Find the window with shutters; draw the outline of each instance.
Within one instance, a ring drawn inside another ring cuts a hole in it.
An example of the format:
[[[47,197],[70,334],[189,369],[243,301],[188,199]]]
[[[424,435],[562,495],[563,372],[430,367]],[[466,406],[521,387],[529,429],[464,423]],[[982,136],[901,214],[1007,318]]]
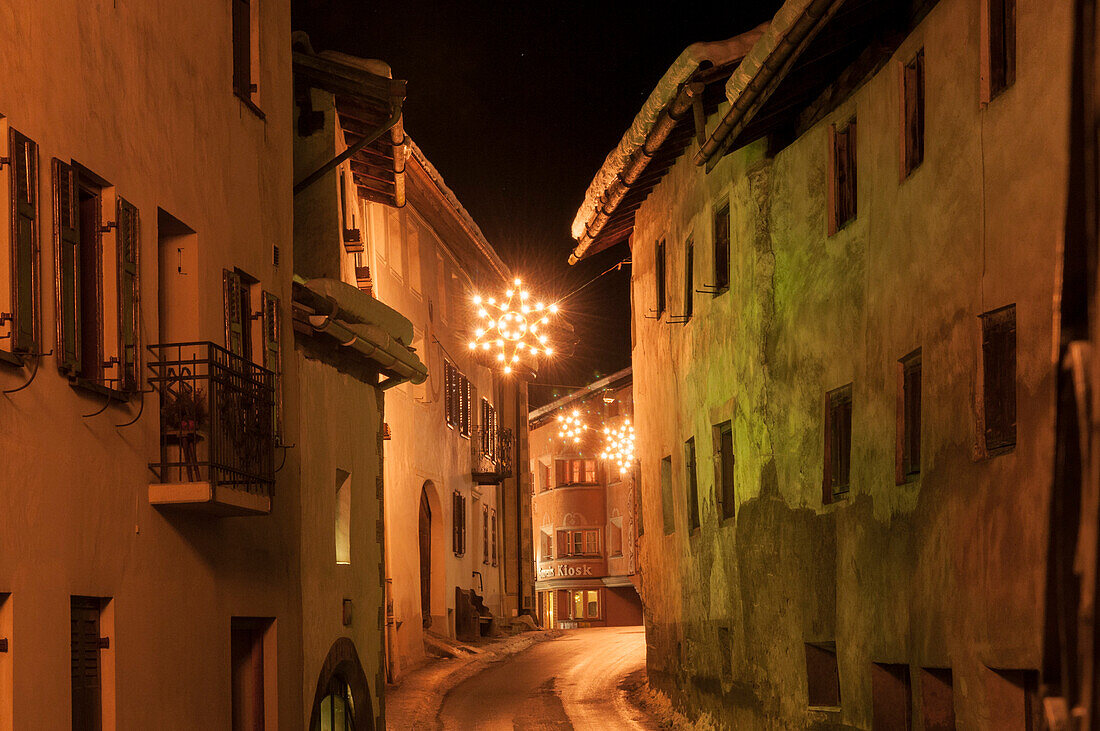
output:
[[[898,361],[897,432],[896,461],[897,465],[896,482],[901,484],[920,474],[922,361],[920,348]]]
[[[1016,0],[981,0],[981,25],[983,38],[982,59],[983,64],[982,87],[982,100],[984,104],[991,101],[1014,83],[1016,72]]]
[[[498,452],[498,434],[499,426],[495,407],[484,397],[481,401],[480,445],[481,453],[495,459]]]
[[[842,129],[832,124],[829,129],[828,182],[828,235],[833,235],[856,217],[857,176],[856,161],[856,122],[853,118]]]
[[[557,486],[588,485],[598,485],[598,474],[597,461],[590,459],[564,459],[555,461],[555,482]]]
[[[226,349],[250,362],[257,362],[255,358],[252,327],[253,319],[253,293],[258,281],[239,269],[230,270],[226,269],[223,272],[223,298],[225,318],[225,337]]]
[[[6,273],[9,279],[7,288],[10,298],[5,307],[0,304],[0,360],[20,364],[19,358],[3,358],[4,354],[29,354],[41,352],[40,343],[39,259],[38,228],[39,209],[38,200],[38,145],[14,129],[8,128],[8,164],[5,168],[8,174],[11,205],[10,257],[0,263],[0,273]],[[10,270],[3,269],[10,261]]]
[[[675,519],[672,486],[672,462],[671,455],[661,458],[660,467],[660,483],[662,503],[662,514],[664,533],[669,535],[675,531]]]
[[[715,473],[715,483],[718,488],[718,494],[720,513],[722,520],[734,517],[736,509],[736,498],[734,488],[734,469],[735,465],[733,450],[732,425],[730,421],[726,421],[714,427]]]
[[[543,528],[540,533],[540,560],[544,561],[549,560],[554,558],[553,543],[553,536],[549,528]]]
[[[469,437],[470,433],[470,426],[472,391],[470,382],[450,361],[444,360],[445,418],[447,425],[458,430],[461,435]]]
[[[102,632],[101,614],[106,601],[100,597],[72,596],[70,600],[71,644],[71,685],[72,725],[73,729],[97,731],[102,728],[103,683],[102,652],[110,647],[110,640]]]
[[[714,286],[715,294],[719,294],[729,288],[730,282],[730,213],[729,202],[726,201],[715,210],[714,221],[713,239],[714,251]]]
[[[690,319],[693,315],[694,293],[694,243],[689,239],[685,245],[684,272],[683,317],[685,320]]]
[[[140,292],[139,271],[140,223],[137,208],[120,196],[115,196],[107,184],[84,169],[55,159],[53,164],[55,216],[55,265],[57,305],[57,357],[59,368],[79,385],[124,392],[140,390]],[[105,204],[113,196],[114,206]]]
[[[453,493],[452,511],[453,533],[452,537],[453,547],[453,551],[456,556],[464,556],[466,549],[466,497],[457,491]]]
[[[660,318],[666,310],[666,269],[667,267],[665,241],[657,242],[655,257],[656,317]]]
[[[824,489],[823,494],[824,502],[829,503],[847,494],[849,487],[852,413],[852,385],[848,385],[830,392],[826,396]]]
[[[471,383],[465,376],[460,373],[459,405],[459,432],[462,436],[469,437],[470,433],[471,419],[471,408],[472,396]]]
[[[233,85],[234,94],[243,101],[248,108],[262,117],[258,104],[258,63],[259,59],[258,6],[259,0],[230,0],[232,17]]]
[[[599,530],[591,529],[583,530],[563,530],[558,532],[559,558],[578,557],[600,557],[600,549]]]
[[[495,509],[490,509],[490,539],[491,543],[490,554],[492,566],[498,566],[498,534],[497,515]]]
[[[907,178],[923,161],[924,149],[924,111],[925,91],[924,68],[924,52],[922,48],[911,60],[900,67],[901,96],[901,179]]]
[[[231,665],[230,669],[231,689],[231,730],[236,731],[259,731],[274,726],[268,721],[267,706],[274,701],[275,678],[268,675],[276,666],[269,654],[274,654],[274,620],[270,618],[252,617],[231,617],[230,633]]]
[[[1010,451],[1016,444],[1016,330],[1015,304],[981,315],[982,333],[982,364],[983,384],[982,393],[984,424],[984,446],[987,454],[994,455]]]
[[[689,530],[693,531],[700,528],[701,524],[698,489],[695,440],[693,436],[687,440],[684,445],[685,467],[685,480],[687,495],[688,517]]]

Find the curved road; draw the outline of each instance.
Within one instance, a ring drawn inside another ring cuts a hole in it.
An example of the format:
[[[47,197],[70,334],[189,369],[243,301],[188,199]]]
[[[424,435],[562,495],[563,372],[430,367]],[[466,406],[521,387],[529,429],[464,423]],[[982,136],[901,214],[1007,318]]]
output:
[[[525,729],[588,729],[633,731],[656,728],[628,702],[618,686],[627,675],[644,667],[646,650],[643,627],[570,629],[557,638],[537,643],[528,649],[494,664],[454,688],[445,698],[439,719],[444,729],[502,731]]]

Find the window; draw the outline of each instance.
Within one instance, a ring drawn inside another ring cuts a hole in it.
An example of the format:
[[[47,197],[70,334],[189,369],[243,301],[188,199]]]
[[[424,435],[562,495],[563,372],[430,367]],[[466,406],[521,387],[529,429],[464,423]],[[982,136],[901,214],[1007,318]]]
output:
[[[983,396],[984,442],[987,454],[997,454],[1011,449],[1016,443],[1016,331],[1015,305],[1005,307],[982,315]]]
[[[829,127],[829,139],[828,218],[828,235],[833,235],[856,217],[856,123],[853,118],[844,128],[838,129],[835,124]]]
[[[555,460],[556,482],[557,486],[580,485],[594,485],[598,483],[597,461],[589,459],[570,459],[568,460]]]
[[[453,525],[453,551],[456,556],[464,556],[466,549],[466,497],[457,491],[453,493],[452,515]]]
[[[609,555],[613,557],[623,556],[623,530],[622,526],[623,520],[621,516],[612,517],[608,525],[609,533],[608,543]]]
[[[693,531],[700,528],[701,523],[699,511],[698,484],[696,464],[696,453],[694,436],[685,442],[685,478],[687,493],[689,530]]]
[[[559,553],[558,558],[588,556],[600,556],[599,531],[592,529],[585,530],[564,530],[558,532]]]
[[[920,674],[920,700],[925,729],[929,731],[953,731],[956,727],[953,693],[953,678],[951,669],[923,668]]]
[[[600,609],[599,590],[576,590],[569,592],[571,596],[570,601],[570,619],[575,620],[598,619],[600,615]]]
[[[850,384],[826,394],[827,405],[825,431],[825,485],[824,496],[826,504],[848,492],[850,471],[851,430],[852,408],[852,388]]]
[[[921,400],[922,374],[921,351],[918,349],[898,362],[899,385],[897,425],[897,483],[901,484],[920,473],[921,431]]]
[[[336,472],[335,531],[336,563],[350,565],[351,561],[350,553],[351,488],[351,474],[338,468]]]
[[[1042,720],[1042,702],[1040,692],[1038,671],[1031,669],[991,669],[987,672],[985,694],[989,714],[987,727],[1007,731],[1038,731],[1044,727]]]
[[[12,213],[9,281],[10,301],[7,315],[0,315],[0,331],[7,325],[7,333],[0,332],[0,343],[2,349],[25,354],[40,352],[39,335],[40,305],[38,291],[39,272],[38,221],[38,149],[36,143],[9,127],[8,166]],[[0,274],[3,270],[4,261],[0,266]]]
[[[872,663],[872,728],[905,730],[912,728],[912,700],[909,665]]]
[[[541,478],[540,481],[540,491],[544,491],[550,489],[553,485],[551,475],[551,469],[549,464],[539,463],[539,470]]]
[[[451,363],[445,360],[444,365],[445,385],[445,415],[447,424],[458,429],[460,434],[464,436],[470,436],[470,417],[471,385],[468,379]]]
[[[901,180],[906,178],[923,162],[924,146],[924,108],[925,92],[924,69],[924,51],[922,48],[910,61],[901,66]]]
[[[275,397],[274,410],[274,418],[275,432],[277,436],[281,435],[282,417],[281,362],[281,333],[282,321],[279,298],[264,290],[261,294],[262,331],[263,339],[263,366],[274,374]]]
[[[808,694],[808,705],[812,707],[836,708],[841,705],[840,688],[835,642],[806,643],[805,648]]]
[[[353,702],[350,686],[344,677],[340,674],[334,674],[330,680],[326,689],[326,694],[320,704],[318,723],[310,731],[354,731],[355,727]]]
[[[273,658],[265,658],[265,649],[274,650],[273,637],[269,639],[274,621],[269,618],[245,617],[231,617],[231,707],[233,731],[255,731],[267,728],[266,709],[269,691],[273,694],[275,682],[268,682],[266,670],[274,670]]]
[[[674,510],[672,488],[672,467],[671,456],[667,456],[661,459],[660,468],[660,482],[662,501],[662,511],[664,534],[671,534],[675,529]]]
[[[718,498],[720,506],[720,512],[722,520],[734,517],[736,508],[736,498],[734,488],[734,460],[732,434],[732,425],[729,420],[714,427],[714,447],[716,454],[715,466],[716,472],[715,484],[719,487]]]
[[[540,534],[540,560],[545,561],[554,558],[553,547],[553,536],[549,529],[543,528]]]
[[[690,240],[686,244],[685,251],[684,274],[684,305],[683,318],[689,319],[693,316],[694,274],[694,243]]]
[[[71,644],[71,693],[73,729],[88,729],[97,731],[102,728],[102,697],[103,677],[102,651],[110,648],[110,639],[103,634],[101,624],[102,614],[106,601],[100,597],[72,596],[70,600]]]
[[[243,358],[247,361],[254,362],[252,335],[252,291],[256,280],[238,269],[223,269],[223,299],[225,315],[226,347],[230,352]]]
[[[489,564],[490,557],[489,518],[489,510],[488,506],[483,506],[482,513],[482,560],[483,564]]]
[[[256,96],[258,89],[255,72],[258,65],[258,16],[256,4],[253,0],[230,0],[232,11],[233,64],[233,92],[254,111],[260,111],[256,105]]]
[[[656,296],[656,317],[660,318],[666,310],[666,262],[665,241],[660,241],[656,246],[655,274]]]
[[[730,282],[730,213],[729,202],[725,201],[716,211],[714,218],[714,275],[715,281],[714,286],[716,295],[729,288]]]
[[[484,397],[481,401],[481,418],[480,441],[481,453],[495,459],[498,452],[498,433],[499,427],[497,414],[494,406]]]
[[[1016,0],[982,0],[983,60],[982,101],[987,103],[1013,84],[1015,79],[1016,33]]]
[[[495,509],[490,509],[490,530],[491,552],[491,566],[498,566],[498,545],[497,536],[498,532],[497,519],[497,515]]]
[[[106,185],[86,171],[54,159],[56,285],[59,310],[57,321],[59,368],[76,381],[128,392],[137,391],[139,378],[139,292],[138,269],[139,223],[137,209],[121,197],[115,196],[114,220],[103,223],[105,200],[111,192]]]

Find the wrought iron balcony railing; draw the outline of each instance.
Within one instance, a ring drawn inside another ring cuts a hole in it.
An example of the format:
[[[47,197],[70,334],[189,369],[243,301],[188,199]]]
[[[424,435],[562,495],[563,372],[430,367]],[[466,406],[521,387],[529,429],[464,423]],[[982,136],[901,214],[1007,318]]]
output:
[[[153,357],[149,366],[154,376],[149,380],[159,394],[160,408],[160,460],[149,465],[160,483],[205,483],[210,488],[207,500],[165,499],[156,502],[188,503],[193,502],[224,503],[223,496],[238,493],[241,500],[228,499],[230,513],[235,503],[240,512],[268,512],[274,484],[275,412],[275,374],[209,341],[150,345]]]
[[[486,427],[482,425],[477,425],[472,428],[470,440],[472,452],[472,477],[479,484],[491,484],[512,476],[513,472],[513,437],[511,429]]]

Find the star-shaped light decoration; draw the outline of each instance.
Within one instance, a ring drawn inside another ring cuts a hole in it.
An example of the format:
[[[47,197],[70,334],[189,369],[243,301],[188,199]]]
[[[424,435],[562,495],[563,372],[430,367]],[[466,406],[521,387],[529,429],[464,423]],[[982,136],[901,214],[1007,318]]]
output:
[[[515,278],[512,287],[506,290],[504,298],[499,300],[493,297],[474,296],[473,302],[477,309],[478,324],[469,345],[471,351],[479,350],[490,356],[495,363],[506,375],[523,366],[535,372],[539,357],[551,356],[554,352],[549,342],[548,327],[551,317],[559,311],[556,304],[545,305],[542,301],[534,301],[529,292],[523,288],[521,279]]]
[[[629,420],[625,420],[618,428],[607,427],[603,429],[605,442],[604,449],[600,456],[604,460],[618,465],[621,474],[625,474],[630,468],[634,460],[635,448],[635,438],[634,429]]]
[[[558,414],[557,419],[559,426],[559,437],[567,442],[579,443],[588,427],[584,422],[579,410],[574,410],[568,414]]]

